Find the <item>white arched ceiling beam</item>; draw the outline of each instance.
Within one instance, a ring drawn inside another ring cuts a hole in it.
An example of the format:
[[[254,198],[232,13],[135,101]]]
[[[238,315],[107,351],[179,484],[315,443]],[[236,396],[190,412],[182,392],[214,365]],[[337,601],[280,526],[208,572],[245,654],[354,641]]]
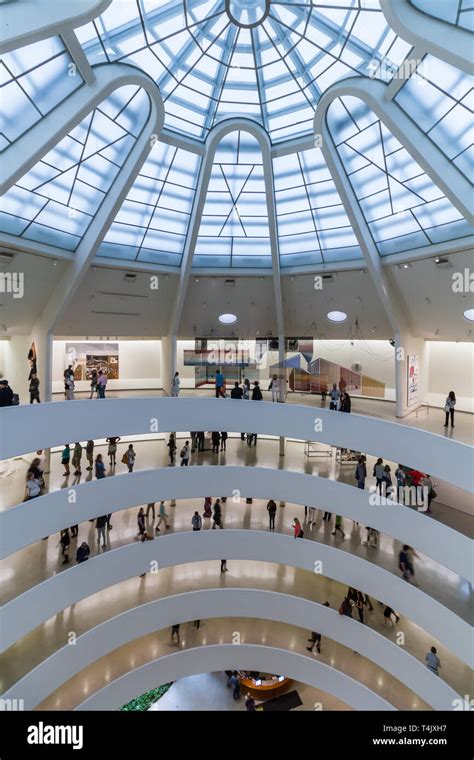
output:
[[[79,635],[73,649],[67,644],[42,662],[13,685],[2,697],[10,699],[23,698],[25,709],[32,710],[63,684],[97,660],[142,637],[170,627],[174,624],[183,624],[195,619],[235,618],[237,612],[242,621],[242,635],[253,619],[271,621],[309,630],[317,630],[324,636],[358,653],[396,679],[436,710],[451,710],[453,699],[460,697],[454,689],[428,669],[425,664],[402,647],[368,626],[361,626],[358,620],[340,616],[337,611],[310,600],[274,591],[242,588],[202,589],[158,599],[123,612]]]
[[[428,49],[433,55],[462,70],[472,75],[473,63],[473,49],[472,34],[468,31],[442,21],[422,12],[407,0],[380,0],[381,9],[390,27],[401,37],[416,47]]]
[[[206,146],[195,197],[182,262],[178,292],[170,322],[170,336],[177,336],[192,267],[192,263],[200,227],[215,155],[218,145],[227,134],[238,131],[243,131],[253,136],[258,142],[262,152],[271,249],[276,313],[278,335],[284,336],[283,312],[280,273],[279,253],[274,191],[272,160],[268,135],[260,125],[247,119],[236,116],[224,120],[211,130],[206,141]]]
[[[0,55],[52,36],[62,34],[85,24],[104,12],[113,0],[69,0],[65,2],[46,0],[21,0],[23,1],[3,4],[0,16]]]
[[[283,649],[259,644],[243,644],[238,646],[231,644],[199,646],[168,655],[146,664],[116,679],[109,685],[90,697],[74,709],[81,710],[110,710],[117,709],[135,697],[161,684],[189,676],[203,673],[229,670],[255,670],[271,673],[284,672],[287,677],[329,693],[357,710],[394,711],[395,707],[355,680],[329,666],[300,654]]]

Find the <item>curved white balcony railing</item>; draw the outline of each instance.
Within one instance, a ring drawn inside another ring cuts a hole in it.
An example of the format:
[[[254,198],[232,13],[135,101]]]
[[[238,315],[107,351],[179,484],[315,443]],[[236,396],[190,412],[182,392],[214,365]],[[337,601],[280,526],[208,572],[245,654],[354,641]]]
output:
[[[162,684],[192,675],[234,669],[275,673],[282,672],[290,679],[304,683],[331,694],[356,710],[387,711],[396,710],[391,704],[352,678],[324,664],[287,650],[263,645],[247,644],[236,646],[229,644],[202,646],[168,655],[146,664],[122,676],[78,705],[77,710],[114,710],[127,703],[137,696]]]
[[[264,402],[187,398],[127,398],[53,403],[30,406],[11,407],[0,410],[0,459],[5,459],[38,449],[61,445],[67,440],[81,441],[104,438],[113,435],[128,435],[187,430],[191,423],[194,430],[254,431],[258,433],[289,437],[345,447],[383,457],[392,461],[405,463],[436,476],[469,492],[474,492],[474,471],[472,465],[472,449],[466,444],[428,432],[396,423],[355,414],[342,414],[319,408]]]
[[[404,649],[372,629],[315,602],[281,593],[251,589],[213,589],[194,591],[154,601],[119,614],[78,637],[73,647],[66,645],[31,671],[4,694],[3,698],[22,698],[26,709],[33,709],[64,683],[92,663],[120,647],[143,636],[168,627],[176,623],[185,623],[190,620],[229,617],[254,618],[285,623],[310,630],[315,630],[366,657],[401,682],[436,710],[452,710],[453,700],[459,697],[456,691]]]
[[[433,636],[471,667],[474,660],[472,648],[472,631],[469,624],[416,587],[405,582],[391,573],[354,556],[325,545],[277,534],[264,533],[260,531],[231,529],[227,530],[177,533],[144,543],[135,543],[105,553],[37,585],[4,605],[0,613],[1,651],[5,650],[29,632],[62,610],[95,593],[149,570],[156,562],[158,569],[187,563],[221,559],[257,560],[283,564],[311,571],[320,570],[324,576],[363,590],[373,598],[383,600]]]
[[[157,470],[145,470],[89,482],[56,491],[13,507],[0,514],[0,560],[47,535],[51,535],[63,528],[98,516],[109,510],[115,512],[161,499],[180,499],[204,497],[210,493],[233,498],[238,491],[244,500],[246,496],[284,501],[326,509],[375,528],[415,548],[473,583],[472,543],[469,538],[440,523],[430,520],[415,510],[399,505],[371,505],[370,498],[373,494],[337,481],[306,474],[268,468],[233,466],[228,465],[221,467],[162,468]]]

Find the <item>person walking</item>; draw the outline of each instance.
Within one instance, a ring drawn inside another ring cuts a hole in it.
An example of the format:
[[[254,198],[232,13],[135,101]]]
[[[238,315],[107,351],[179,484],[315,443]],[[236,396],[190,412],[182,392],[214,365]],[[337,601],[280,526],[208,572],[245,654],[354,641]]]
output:
[[[212,447],[212,453],[218,453],[219,451],[220,435],[219,431],[214,431],[211,433]]]
[[[174,433],[170,433],[170,435],[167,444],[169,451],[170,467],[175,465],[177,445],[176,446],[176,441]]]
[[[276,502],[272,499],[270,499],[267,504],[267,509],[269,516],[269,530],[275,530],[275,517],[277,509]]]
[[[221,559],[221,567],[220,572],[223,573],[227,572],[228,571],[227,564],[227,560],[225,559]]]
[[[224,377],[222,373],[220,368],[216,368],[215,383],[215,398],[225,397],[224,382]]]
[[[39,390],[40,382],[35,373],[32,373],[31,375],[29,387],[30,401],[30,405],[35,401],[40,404],[40,397]]]
[[[220,451],[226,451],[226,442],[228,437],[228,433],[224,431],[221,431],[220,436]]]
[[[448,427],[448,422],[450,417],[451,423],[451,428],[455,428],[454,421],[454,416],[456,401],[456,397],[454,391],[450,391],[446,399],[444,408],[445,414],[445,422],[444,427]]]
[[[441,664],[438,656],[437,655],[437,651],[436,647],[432,646],[427,654],[426,653],[425,659],[428,669],[435,674],[439,676],[439,669],[441,668]]]
[[[88,560],[90,553],[90,548],[87,542],[83,541],[77,549],[76,554],[76,562],[79,564]]]
[[[355,602],[355,606],[357,609],[359,620],[364,625],[364,612],[365,600],[364,595],[361,591],[357,591],[357,598]]]
[[[234,386],[231,391],[231,399],[239,399],[241,400],[243,396],[243,391],[241,387],[239,385],[238,381],[235,381]]]
[[[105,465],[101,454],[98,454],[95,461],[95,475],[97,479],[102,479],[106,477],[105,469]]]
[[[102,540],[102,548],[106,550],[106,528],[108,521],[108,515],[103,515],[96,518],[97,542],[99,545]]]
[[[70,465],[69,467],[70,459],[70,448],[69,444],[66,444],[62,452],[61,458],[61,462],[65,469],[64,476],[69,476],[70,472]]]
[[[332,389],[329,393],[330,402],[329,409],[332,410],[338,410],[340,396],[341,396],[340,390],[337,387],[336,383],[333,383]]]
[[[373,469],[373,475],[376,479],[376,489],[382,496],[384,469],[383,459],[379,457],[376,462]]]
[[[158,512],[158,519],[157,524],[155,530],[156,533],[160,532],[160,526],[164,521],[165,527],[165,531],[171,526],[167,523],[167,519],[169,516],[165,509],[165,501],[161,499],[160,506]]]
[[[195,511],[191,521],[193,531],[200,531],[202,527],[202,519],[198,512],[199,511]]]
[[[211,518],[212,516],[212,501],[211,497],[207,496],[204,500],[204,508],[203,517],[206,518]]]
[[[127,465],[129,473],[133,473],[136,458],[136,454],[133,447],[133,444],[129,444],[128,448],[125,453],[122,461]]]
[[[146,515],[146,519],[148,520],[150,512],[152,512],[152,519],[155,520],[155,502],[152,502],[147,504]]]
[[[362,490],[365,489],[365,481],[367,476],[366,457],[362,455],[358,458],[358,463],[356,467],[355,474],[355,478],[357,482],[357,487]]]
[[[103,399],[105,398],[105,392],[108,379],[106,374],[101,370],[99,370],[98,375],[97,382],[98,398]]]
[[[175,372],[171,382],[171,397],[177,397],[179,396],[180,388],[180,383],[179,372]]]
[[[395,612],[392,608],[387,605],[386,605],[383,612],[384,622],[384,627],[388,626],[388,622],[390,622],[391,626],[394,627],[394,623],[392,619],[392,616],[394,616],[396,620],[397,624],[398,623],[400,618]]]
[[[298,518],[296,516],[293,520],[293,524],[294,538],[304,538],[304,532],[300,522]]]
[[[108,447],[107,454],[109,457],[109,462],[111,467],[116,466],[116,461],[117,443],[121,440],[121,436],[110,437],[106,438],[106,443],[108,443]]]
[[[338,532],[341,534],[343,541],[345,538],[345,534],[342,527],[342,516],[338,515],[336,515],[335,520],[335,528],[331,535],[335,536]]]
[[[88,440],[86,444],[86,456],[88,463],[87,470],[92,470],[93,468],[93,463],[94,449],[95,445],[94,440]]]
[[[403,547],[399,554],[399,568],[402,572],[403,579],[409,582],[411,578],[414,578],[415,572],[414,570],[413,557],[419,558],[419,555],[408,545],[403,545]]]
[[[60,542],[63,559],[62,565],[69,563],[69,558],[68,553],[70,545],[70,539],[69,528],[66,528],[60,531]]]
[[[137,519],[138,531],[138,535],[139,537],[143,536],[146,532],[146,526],[145,513],[143,507],[140,507],[138,512]]]
[[[234,671],[229,680],[229,684],[233,690],[233,699],[236,700],[240,699],[241,693],[240,681],[237,674],[237,671]]]
[[[93,394],[96,393],[97,395],[97,385],[98,375],[96,370],[94,369],[91,374],[90,381],[90,394],[89,399],[93,399]]]
[[[180,644],[180,624],[174,624],[171,629],[171,644],[175,643],[178,648]]]
[[[181,462],[181,466],[188,466],[189,464],[190,454],[190,450],[189,441],[185,441],[185,444],[181,450],[180,454]]]
[[[321,653],[321,638],[322,640],[321,634],[316,632],[312,631],[311,636],[307,641],[312,643],[310,647],[306,647],[307,651],[312,652],[315,646],[317,650],[318,654]],[[331,605],[326,601],[323,606],[328,607]]]
[[[268,390],[271,391],[272,398],[272,402],[276,402],[278,401],[279,389],[278,378],[276,374],[273,374],[269,385]]]
[[[216,526],[221,529],[223,528],[222,521],[222,515],[221,502],[219,498],[217,498],[214,504],[213,510],[213,520],[212,529],[216,529]]]
[[[74,474],[76,477],[82,474],[81,466],[82,450],[83,452],[82,446],[80,442],[76,442],[74,447],[72,459],[72,464],[75,469]]]

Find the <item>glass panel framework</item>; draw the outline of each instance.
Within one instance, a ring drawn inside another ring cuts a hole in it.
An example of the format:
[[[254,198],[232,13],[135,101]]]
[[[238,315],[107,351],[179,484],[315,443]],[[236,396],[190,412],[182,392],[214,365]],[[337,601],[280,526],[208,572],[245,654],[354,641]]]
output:
[[[474,3],[470,0],[410,0],[411,4],[426,14],[439,19],[453,25],[470,31],[474,31]]]
[[[83,79],[59,37],[53,37],[2,55],[0,62],[0,97],[1,101],[0,124],[0,153],[19,138],[31,127],[56,106],[62,102],[76,89],[83,84]]]
[[[433,142],[458,168],[471,182],[474,174],[474,78],[428,54],[394,99]]]
[[[262,22],[250,29],[240,26],[226,10],[226,0],[196,0],[164,2],[160,0],[117,0],[95,21],[79,29],[77,33],[90,62],[123,61],[142,68],[156,81],[165,102],[166,114],[165,126],[204,140],[215,123],[230,115],[245,115],[263,124],[274,142],[311,132],[314,110],[322,93],[331,85],[342,78],[356,75],[375,76],[388,82],[411,48],[388,27],[377,0],[344,0],[320,2],[309,0],[272,0],[269,4],[269,12]]]
[[[201,160],[200,156],[160,142],[156,142],[99,249],[98,255],[179,267],[182,259],[196,190]]]
[[[327,123],[343,164],[380,255],[384,255],[414,249],[431,244],[464,237],[471,234],[474,230],[405,149],[365,103],[354,97],[345,97],[334,100],[327,112]]]
[[[103,201],[114,180],[127,158],[148,117],[150,105],[149,97],[140,87],[124,86],[115,91],[87,116],[4,195],[0,202],[0,230],[26,239],[44,243],[71,251],[76,250]]]

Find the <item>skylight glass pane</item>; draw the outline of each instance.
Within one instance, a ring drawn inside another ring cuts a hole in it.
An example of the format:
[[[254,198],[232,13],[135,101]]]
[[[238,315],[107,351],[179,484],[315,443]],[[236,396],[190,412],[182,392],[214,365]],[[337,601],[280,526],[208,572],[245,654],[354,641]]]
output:
[[[197,155],[157,141],[130,189],[124,202],[98,251],[98,256],[112,256],[115,249],[119,258],[127,258],[176,266],[180,265],[189,226],[189,222],[195,195],[201,158]]]
[[[367,113],[365,109],[361,120],[352,109],[354,98],[343,98],[334,102],[334,112],[331,116],[332,105],[329,109],[328,124],[350,182],[381,255],[426,245],[439,239],[437,231],[442,227],[446,236],[448,226],[453,239],[471,234],[474,229],[466,224],[460,225],[461,215],[408,152],[388,131],[372,112]]]
[[[472,31],[472,11],[473,9],[471,0],[467,3],[462,0],[427,0],[409,0],[412,5],[428,15],[446,22],[453,25]]]
[[[128,122],[127,110],[132,109],[135,133],[140,133],[148,116],[149,105],[142,100],[142,91],[136,87],[125,86],[110,96],[87,116],[4,195],[0,202],[0,207],[3,212],[2,231],[9,232],[12,224],[8,217],[26,222],[18,234],[25,238],[72,250],[76,249],[135,143],[135,136],[125,130],[121,123]],[[117,111],[117,102],[122,102],[123,110]],[[140,111],[136,111],[136,102],[140,103]]]
[[[0,152],[16,140],[45,115],[66,98],[77,88],[83,84],[83,80],[59,37],[53,37],[2,55],[0,66],[1,94],[0,132],[4,138],[0,147]]]

